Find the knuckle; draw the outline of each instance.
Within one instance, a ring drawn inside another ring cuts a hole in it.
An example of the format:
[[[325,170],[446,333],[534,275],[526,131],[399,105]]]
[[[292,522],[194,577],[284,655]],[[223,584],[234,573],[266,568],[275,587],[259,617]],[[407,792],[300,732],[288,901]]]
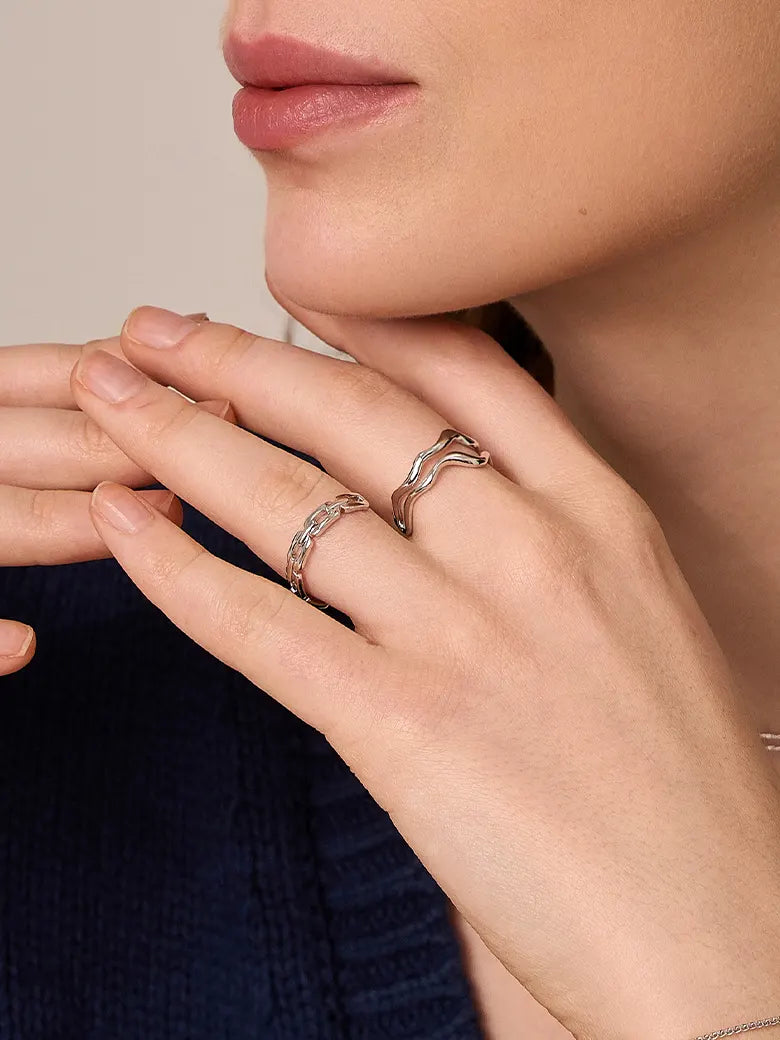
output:
[[[564,542],[568,541],[569,551],[560,553],[567,569],[582,574],[586,569],[591,576],[598,570],[603,569],[606,553],[614,560],[627,561],[633,570],[658,570],[670,553],[664,532],[656,515],[638,492],[624,480],[601,489],[588,522],[565,526],[559,540],[559,553]]]
[[[586,525],[572,521],[570,517],[544,505],[540,507],[525,502],[522,516],[516,528],[521,537],[514,533],[506,551],[509,562],[506,571],[505,579],[510,589],[520,594],[523,599],[529,595],[535,598],[542,592],[550,604],[557,604],[576,589],[593,589],[598,569],[599,540]]]
[[[520,525],[522,533],[519,543],[519,562],[526,581],[535,586],[542,582],[549,584],[551,573],[569,573],[581,560],[585,551],[584,538],[574,537],[564,517],[560,516],[553,510],[525,502]]]
[[[226,634],[235,647],[256,649],[278,638],[280,614],[288,607],[292,597],[290,593],[275,583],[248,579],[240,574],[221,595],[220,603],[217,610],[219,631]]]
[[[69,373],[75,365],[79,358],[83,348],[82,345],[55,343],[52,347],[53,366],[55,370]]]
[[[218,329],[220,334],[213,336],[213,341],[209,343],[208,354],[208,361],[210,372],[217,377],[232,372],[248,352],[253,349],[258,341],[258,337],[247,331],[235,326],[225,326]],[[214,327],[204,323],[198,334],[213,335]]]
[[[150,573],[157,587],[166,590],[169,594],[178,592],[189,578],[191,573],[202,566],[208,554],[207,549],[196,543],[192,552],[187,558],[161,556],[156,559],[154,567],[150,569]]]
[[[106,349],[109,345],[118,343],[117,338],[98,337],[88,340],[83,343],[81,348],[85,354],[98,349]]]
[[[193,422],[202,418],[204,413],[194,404],[171,392],[171,397],[176,399],[170,405],[166,396],[166,408],[161,417],[155,419],[151,432],[157,438],[165,438],[175,436],[187,429]],[[152,407],[158,407],[156,398],[150,402]]]
[[[73,412],[66,438],[67,449],[74,458],[86,462],[103,462],[118,455],[118,448],[105,431],[93,420],[80,412]]]
[[[660,522],[648,505],[636,494],[636,501],[631,506],[622,526],[623,532],[623,546],[632,560],[645,571],[662,571],[671,559],[671,552],[664,532]]]
[[[609,510],[608,529],[611,536],[629,547],[644,544],[648,542],[655,543],[664,539],[660,523],[648,504],[630,485],[624,483],[609,499]]]
[[[58,513],[58,497],[55,491],[47,489],[36,489],[30,491],[27,501],[29,522],[37,532],[48,530],[56,526]]]
[[[276,471],[265,475],[250,492],[250,504],[255,515],[263,515],[277,525],[286,526],[303,511],[309,512],[319,502],[315,501],[319,495],[324,501],[331,486],[331,479],[326,472],[303,460],[290,455],[290,460]]]
[[[353,422],[361,422],[367,417],[373,415],[378,405],[401,395],[402,391],[389,377],[373,369],[357,364],[345,364],[339,373],[341,382],[340,387],[342,402],[342,408]]]

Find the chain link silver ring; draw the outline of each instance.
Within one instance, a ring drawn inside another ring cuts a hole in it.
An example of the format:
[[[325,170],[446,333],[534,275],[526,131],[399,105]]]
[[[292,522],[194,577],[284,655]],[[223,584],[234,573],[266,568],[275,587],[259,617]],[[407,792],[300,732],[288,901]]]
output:
[[[286,577],[291,591],[307,602],[320,609],[326,609],[328,604],[309,596],[305,588],[303,578],[303,567],[313,547],[314,539],[346,513],[370,508],[368,502],[362,495],[355,493],[344,493],[318,507],[307,517],[302,526],[293,537],[287,555]]]

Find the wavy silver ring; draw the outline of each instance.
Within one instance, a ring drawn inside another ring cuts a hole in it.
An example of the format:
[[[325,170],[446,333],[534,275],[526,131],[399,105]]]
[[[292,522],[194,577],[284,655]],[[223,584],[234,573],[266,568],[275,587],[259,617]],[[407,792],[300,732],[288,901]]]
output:
[[[490,452],[481,451],[478,442],[474,439],[453,429],[444,429],[437,443],[417,455],[404,481],[392,494],[393,521],[396,528],[402,535],[409,537],[413,534],[412,510],[415,499],[431,487],[441,469],[445,466],[451,464],[482,466],[490,463]],[[440,453],[444,453],[435,462],[425,477],[421,478],[421,470],[424,462]],[[446,449],[455,441],[474,451],[466,452]]]
[[[326,502],[313,511],[305,520],[301,529],[294,535],[287,553],[286,578],[292,591],[306,602],[321,609],[326,609],[328,604],[308,596],[303,581],[303,567],[313,546],[313,540],[342,515],[349,512],[368,509],[370,503],[358,493],[346,493],[338,496],[335,500]]]

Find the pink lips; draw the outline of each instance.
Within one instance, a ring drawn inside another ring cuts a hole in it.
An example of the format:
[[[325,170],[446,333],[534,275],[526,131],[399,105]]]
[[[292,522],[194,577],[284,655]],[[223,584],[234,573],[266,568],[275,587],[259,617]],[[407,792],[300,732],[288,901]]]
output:
[[[240,140],[251,149],[278,149],[291,146],[301,139],[330,127],[347,123],[352,127],[365,124],[417,95],[419,87],[407,74],[382,64],[376,59],[360,60],[288,37],[269,34],[254,40],[242,40],[232,33],[226,39],[223,50],[226,63],[233,76],[244,87],[235,96],[233,104],[234,127]]]

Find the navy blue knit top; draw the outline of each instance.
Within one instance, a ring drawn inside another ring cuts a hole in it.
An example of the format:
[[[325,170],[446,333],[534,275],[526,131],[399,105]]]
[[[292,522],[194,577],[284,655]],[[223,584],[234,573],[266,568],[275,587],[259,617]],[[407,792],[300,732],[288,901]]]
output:
[[[481,1034],[444,895],[375,802],[322,736],[184,635],[146,600],[112,558],[85,563],[0,569],[0,614],[35,625],[38,651],[30,666],[0,681],[0,1040],[478,1040]],[[215,554],[243,568],[277,578],[242,544],[185,503],[184,528]]]

